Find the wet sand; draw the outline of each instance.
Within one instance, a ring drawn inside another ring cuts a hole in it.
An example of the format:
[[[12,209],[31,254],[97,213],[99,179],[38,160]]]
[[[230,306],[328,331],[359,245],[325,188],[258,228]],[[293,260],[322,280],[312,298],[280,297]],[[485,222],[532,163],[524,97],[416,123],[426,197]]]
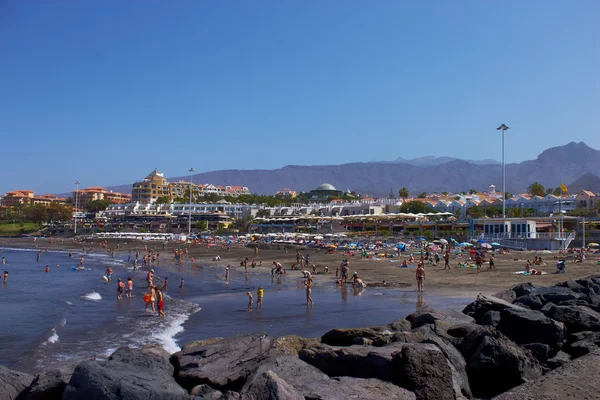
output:
[[[417,250],[410,250],[401,254],[399,258],[375,260],[363,258],[357,253],[353,256],[339,252],[327,254],[325,250],[298,247],[261,244],[257,256],[253,247],[232,244],[229,250],[225,247],[209,247],[205,244],[191,244],[189,248],[189,257],[183,261],[184,265],[190,265],[193,256],[195,266],[210,265],[224,268],[229,264],[231,269],[237,273],[242,269],[239,262],[248,256],[249,261],[256,260],[257,264],[262,263],[262,267],[257,267],[254,272],[270,274],[273,261],[279,261],[290,275],[301,276],[301,270],[290,270],[296,262],[296,249],[303,255],[310,254],[310,266],[315,265],[318,273],[312,275],[318,284],[335,284],[335,272],[343,259],[348,259],[351,275],[355,270],[366,284],[380,286],[384,280],[391,287],[404,287],[408,290],[416,290],[414,268],[399,268],[400,263],[412,253],[419,259]],[[585,263],[574,263],[572,259],[567,261],[566,274],[555,274],[557,253],[547,254],[532,252],[513,251],[508,254],[496,254],[496,271],[489,271],[487,263],[483,265],[480,273],[474,268],[459,268],[458,263],[464,263],[467,256],[457,259],[453,256],[450,261],[451,270],[443,270],[443,258],[438,266],[426,265],[425,291],[432,294],[447,296],[473,297],[480,293],[491,294],[504,290],[517,283],[530,282],[546,286],[570,279],[578,279],[600,272],[598,261],[600,254],[589,254]],[[74,243],[72,239],[53,239],[51,244],[48,239],[38,238],[35,243],[32,238],[2,238],[0,242],[0,247],[36,248],[43,250],[48,246],[49,250],[70,250],[79,251],[84,247],[92,247],[95,252],[104,252],[98,240]],[[124,257],[130,250],[144,252],[145,246],[156,249],[161,254],[161,268],[177,268],[172,253],[172,243],[167,244],[164,249],[162,242],[123,240],[108,240],[108,247],[116,249],[118,243],[119,247],[116,256]],[[546,275],[526,276],[513,274],[524,270],[526,260],[532,260],[536,255],[541,256],[545,264],[535,268],[548,273]],[[185,243],[175,243],[175,248],[186,248]],[[221,261],[212,261],[217,254],[221,257]],[[322,273],[327,265],[330,274]]]

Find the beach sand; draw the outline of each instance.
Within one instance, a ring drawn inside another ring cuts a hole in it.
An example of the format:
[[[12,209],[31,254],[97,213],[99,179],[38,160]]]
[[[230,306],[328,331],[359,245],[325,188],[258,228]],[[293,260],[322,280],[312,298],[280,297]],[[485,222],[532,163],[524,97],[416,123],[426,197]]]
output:
[[[303,255],[310,254],[310,265],[317,266],[317,274],[313,274],[315,281],[320,284],[335,283],[335,272],[343,259],[348,259],[350,267],[349,275],[355,271],[367,285],[380,285],[385,280],[390,287],[399,286],[409,290],[416,290],[415,277],[415,269],[398,267],[411,252],[401,253],[400,258],[375,260],[363,258],[357,252],[355,256],[344,255],[341,251],[335,254],[326,254],[325,250],[297,247],[261,244],[256,258],[254,248],[232,244],[228,251],[226,247],[209,247],[205,244],[189,245],[189,257],[183,261],[183,266],[190,265],[193,256],[195,266],[208,265],[219,266],[224,268],[229,264],[233,270],[242,269],[239,262],[246,257],[251,261],[262,262],[262,266],[252,270],[269,274],[274,261],[280,262],[290,275],[301,276],[301,271],[289,270],[296,262],[296,249]],[[589,254],[585,263],[575,263],[571,260],[567,261],[566,274],[556,274],[556,254],[542,254],[531,251],[515,251],[508,254],[496,254],[496,271],[488,271],[487,263],[483,265],[480,273],[474,268],[460,268],[457,264],[465,262],[465,256],[461,259],[450,258],[451,270],[443,270],[443,258],[438,266],[426,264],[425,292],[433,294],[447,296],[474,297],[479,293],[492,294],[506,289],[512,285],[527,282],[548,286],[567,280],[583,278],[600,272],[600,267],[597,260],[600,254]],[[0,247],[33,248],[37,247],[41,250],[66,250],[81,251],[82,247],[92,247],[95,253],[104,251],[100,245],[100,240],[87,240],[75,244],[72,239],[54,239],[38,238],[35,243],[32,238],[1,238]],[[172,243],[167,244],[164,250],[162,242],[124,240],[108,239],[108,247],[116,249],[118,244],[119,248],[115,256],[121,258],[126,257],[130,249],[133,253],[137,248],[142,255],[146,246],[156,249],[161,255],[161,268],[176,268],[175,261],[172,254]],[[541,256],[546,265],[535,268],[548,273],[544,275],[529,276],[517,275],[513,272],[524,270],[526,260],[532,260],[537,255]],[[186,248],[185,243],[175,243],[176,248]],[[217,254],[221,257],[221,261],[212,261]],[[322,274],[326,265],[329,269],[329,274]]]

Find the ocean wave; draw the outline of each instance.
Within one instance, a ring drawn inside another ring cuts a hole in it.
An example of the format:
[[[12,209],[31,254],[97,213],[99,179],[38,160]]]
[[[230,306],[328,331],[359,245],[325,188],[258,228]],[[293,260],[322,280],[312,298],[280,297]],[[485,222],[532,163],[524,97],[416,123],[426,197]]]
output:
[[[183,325],[189,318],[191,314],[180,314],[172,317],[171,319],[164,322],[162,328],[159,332],[154,332],[151,338],[155,341],[169,353],[171,354],[181,350],[181,347],[177,343],[175,339],[176,335],[184,331]]]
[[[80,297],[87,300],[98,301],[102,299],[101,295],[99,293],[95,292],[92,292]]]
[[[59,336],[56,331],[54,327],[52,330],[52,334],[47,340],[45,343],[48,344],[52,344],[56,343],[59,339]]]

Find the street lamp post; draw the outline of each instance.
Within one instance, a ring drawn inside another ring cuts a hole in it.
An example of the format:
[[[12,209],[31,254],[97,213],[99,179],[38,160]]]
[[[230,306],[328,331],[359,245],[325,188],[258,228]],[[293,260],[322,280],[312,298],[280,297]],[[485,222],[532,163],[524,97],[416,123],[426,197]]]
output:
[[[196,171],[192,168],[187,172],[190,172],[190,177],[189,194],[189,198],[188,227],[188,239],[191,234],[191,215],[192,195],[192,179],[193,173]]]
[[[76,190],[75,194],[76,200],[75,208],[74,221],[74,232],[76,235],[77,231],[77,221],[78,203],[78,195],[80,182],[78,181],[75,182],[76,186]]]
[[[502,204],[502,219],[506,218],[505,209],[506,193],[505,182],[506,184],[505,175],[505,154],[504,135],[505,131],[509,129],[509,127],[504,124],[501,124],[497,129],[497,130],[501,130],[502,134],[502,197],[503,195]]]

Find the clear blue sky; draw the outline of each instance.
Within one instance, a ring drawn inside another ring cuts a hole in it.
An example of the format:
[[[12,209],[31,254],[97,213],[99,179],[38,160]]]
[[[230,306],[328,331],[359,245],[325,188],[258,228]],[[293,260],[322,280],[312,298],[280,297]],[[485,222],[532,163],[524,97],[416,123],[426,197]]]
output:
[[[500,139],[495,129],[502,122],[512,127],[507,137],[507,162],[530,159],[546,148],[578,140],[600,149],[600,2],[596,0],[560,1],[465,1],[461,2],[383,1],[132,1],[4,0],[0,2],[0,129],[1,145],[0,192],[27,188],[40,192],[63,192],[72,190],[77,179],[85,186],[126,184],[144,176],[156,167],[168,176],[183,176],[191,166],[198,172],[219,169],[269,169],[291,164],[332,164],[434,155],[475,159],[500,158]]]

